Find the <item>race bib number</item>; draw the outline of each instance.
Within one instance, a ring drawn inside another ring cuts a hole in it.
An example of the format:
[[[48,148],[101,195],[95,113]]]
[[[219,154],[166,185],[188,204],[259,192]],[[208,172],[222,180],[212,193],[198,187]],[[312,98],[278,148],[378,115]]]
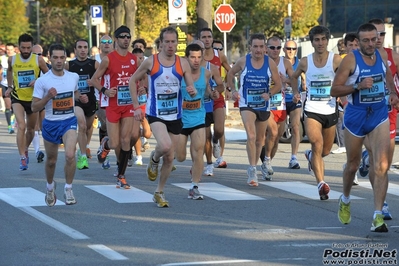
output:
[[[262,88],[258,88],[260,89],[248,89],[247,92],[247,98],[246,96],[247,102],[247,107],[258,109],[266,107],[266,101],[262,98],[262,94],[266,92],[266,89]]]
[[[22,89],[25,88],[29,87],[29,83],[34,80],[35,80],[34,70],[27,70],[23,71],[19,71],[17,72],[18,82],[18,88]]]
[[[331,98],[330,93],[332,82],[331,80],[326,80],[328,81],[311,81],[310,88],[309,87],[310,96],[310,100],[313,101],[329,101]]]
[[[146,104],[147,100],[147,94],[143,94],[138,96],[138,101],[140,105],[145,104]]]
[[[201,108],[201,100],[199,99],[192,101],[183,101],[183,105],[182,108],[186,110],[196,110]]]
[[[177,114],[178,112],[178,103],[177,92],[173,92],[175,93],[163,94],[158,94],[157,97],[157,103],[158,115],[166,115]]]
[[[282,94],[283,93],[278,93],[276,94],[272,96],[271,95],[270,102],[270,106],[271,108],[276,107],[282,106],[281,105],[283,99]]]
[[[366,89],[362,89],[359,91],[360,103],[372,103],[379,102],[383,101],[386,95],[385,90],[385,86],[382,74],[377,75],[371,76],[373,79],[373,84],[371,88]],[[367,77],[360,77],[360,82],[366,78]]]
[[[117,89],[117,105],[120,106],[125,106],[131,104],[132,104],[132,100],[131,95],[129,90],[129,86],[118,86]]]
[[[52,101],[53,115],[62,115],[69,114],[74,112],[73,97],[73,92],[66,92],[62,93],[58,93],[54,98]]]
[[[90,88],[87,82],[87,79],[91,78],[88,76],[90,75],[79,75],[78,90],[79,88],[80,93],[85,94],[90,92]]]

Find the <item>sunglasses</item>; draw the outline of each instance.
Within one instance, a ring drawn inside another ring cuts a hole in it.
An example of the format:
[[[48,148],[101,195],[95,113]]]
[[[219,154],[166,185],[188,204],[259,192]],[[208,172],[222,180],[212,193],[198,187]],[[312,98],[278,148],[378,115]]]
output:
[[[285,47],[286,50],[293,50],[294,51],[298,49],[295,47]]]
[[[116,38],[123,39],[127,39],[125,38],[130,39],[131,39],[131,36],[129,35],[120,35]]]
[[[268,46],[269,49],[274,50],[280,50],[281,48],[281,46]]]
[[[225,48],[212,48],[220,51],[221,51]]]
[[[114,42],[111,40],[101,40],[102,45],[103,44],[108,44],[106,43],[111,44]],[[118,36],[118,38],[119,38],[119,37]]]
[[[43,53],[32,53],[38,55],[39,56],[43,55],[41,54]]]
[[[386,34],[386,32],[384,31],[380,32],[377,32],[379,36],[385,36]]]

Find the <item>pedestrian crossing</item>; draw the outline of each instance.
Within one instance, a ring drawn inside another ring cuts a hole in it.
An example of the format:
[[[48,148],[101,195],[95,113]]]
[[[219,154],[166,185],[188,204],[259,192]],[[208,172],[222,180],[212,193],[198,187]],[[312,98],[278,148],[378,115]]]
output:
[[[113,185],[85,185],[85,187],[115,202],[123,204],[130,203],[152,203],[153,192],[148,192],[133,186],[129,190],[122,189],[118,189]],[[251,192],[241,190],[223,185],[216,182],[204,182],[200,184],[200,191],[205,197],[205,199],[210,199],[218,201],[261,201],[266,200],[269,198],[252,194]],[[46,206],[44,199],[45,195],[44,190],[40,191],[30,187],[15,187],[11,188],[0,188],[0,200],[1,200],[15,207],[37,207]],[[319,196],[317,192],[317,185],[297,181],[291,182],[275,182],[265,181],[258,183],[262,186],[266,186],[277,190],[287,192],[311,200],[319,200]],[[390,183],[387,193],[395,196],[399,196],[399,184]],[[343,191],[330,190],[329,196],[330,200],[337,200]],[[171,185],[182,189],[188,191],[192,183],[172,183]],[[366,181],[361,181],[358,187],[367,189],[371,189],[370,183]],[[351,198],[355,200],[365,199],[355,195],[359,190],[352,190]],[[56,205],[65,205],[60,196],[57,200]],[[252,188],[250,190],[259,191],[259,188]],[[82,194],[77,197],[84,197]],[[58,193],[62,195],[60,190]]]

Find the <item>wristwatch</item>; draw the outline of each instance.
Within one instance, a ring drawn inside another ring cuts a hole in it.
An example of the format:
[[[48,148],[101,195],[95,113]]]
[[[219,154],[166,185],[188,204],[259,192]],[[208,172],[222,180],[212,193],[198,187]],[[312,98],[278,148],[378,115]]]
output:
[[[360,84],[356,83],[353,85],[353,89],[356,90],[360,89],[359,88],[358,89],[359,85]]]

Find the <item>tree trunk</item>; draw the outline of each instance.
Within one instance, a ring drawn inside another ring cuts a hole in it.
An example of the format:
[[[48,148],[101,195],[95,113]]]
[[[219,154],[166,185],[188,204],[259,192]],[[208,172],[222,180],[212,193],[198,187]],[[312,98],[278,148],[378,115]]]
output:
[[[205,28],[211,28],[212,30],[212,13],[213,15],[212,1],[206,0],[198,0],[197,3],[197,33],[200,29]]]
[[[115,15],[114,13],[115,19],[115,29],[116,29],[122,25],[123,25],[124,21],[123,22],[124,16],[124,5],[122,0],[114,0],[115,2]]]
[[[108,4],[109,12],[109,26],[110,30],[109,34],[112,38],[113,37],[113,33],[115,29],[115,19],[114,21],[115,15],[115,5],[114,0],[109,0]]]
[[[135,38],[135,22],[136,16],[137,4],[136,0],[126,0],[125,3],[125,20],[126,26],[130,28],[131,32],[132,40],[136,39]]]

